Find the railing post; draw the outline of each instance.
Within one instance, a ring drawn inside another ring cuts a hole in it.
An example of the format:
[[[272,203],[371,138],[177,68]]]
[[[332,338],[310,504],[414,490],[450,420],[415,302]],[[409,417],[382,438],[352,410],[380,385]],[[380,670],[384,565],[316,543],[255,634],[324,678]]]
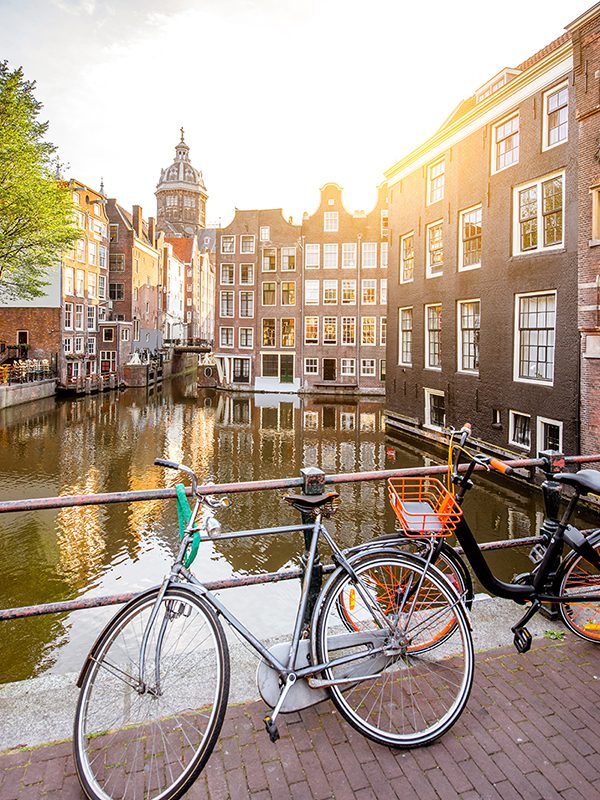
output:
[[[318,551],[316,552],[308,594],[308,600],[303,621],[303,629],[306,630],[310,624],[312,613],[322,586],[323,569]],[[314,467],[301,468],[301,475],[303,479],[303,494],[311,496],[322,495],[325,485],[325,474],[321,469]],[[301,564],[302,574],[300,578],[301,584],[304,580],[312,534],[311,530],[304,530],[305,551],[301,558]],[[313,525],[315,516],[313,512],[302,512],[302,524],[307,525]]]

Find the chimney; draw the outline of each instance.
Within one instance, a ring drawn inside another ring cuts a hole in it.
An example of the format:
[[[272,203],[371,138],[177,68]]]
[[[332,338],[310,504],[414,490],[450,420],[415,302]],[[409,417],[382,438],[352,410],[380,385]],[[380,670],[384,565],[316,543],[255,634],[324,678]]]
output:
[[[150,242],[153,247],[156,246],[156,222],[154,217],[148,217],[148,237]]]
[[[141,206],[133,205],[132,212],[132,221],[133,227],[135,234],[138,238],[142,238],[142,210]]]

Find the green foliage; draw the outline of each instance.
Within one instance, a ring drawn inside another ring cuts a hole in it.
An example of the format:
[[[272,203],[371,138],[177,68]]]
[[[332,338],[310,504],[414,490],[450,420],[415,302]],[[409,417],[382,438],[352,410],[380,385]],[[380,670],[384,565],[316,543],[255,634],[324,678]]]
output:
[[[562,641],[565,637],[565,631],[559,631],[547,630],[543,632],[544,638],[557,641]]]
[[[29,299],[44,295],[49,269],[58,267],[62,251],[72,246],[80,234],[73,221],[73,208],[68,185],[59,183],[53,173],[56,168],[56,146],[44,140],[49,124],[38,120],[41,104],[34,97],[35,83],[24,80],[22,68],[11,71],[6,61],[0,61],[0,302],[4,299]]]

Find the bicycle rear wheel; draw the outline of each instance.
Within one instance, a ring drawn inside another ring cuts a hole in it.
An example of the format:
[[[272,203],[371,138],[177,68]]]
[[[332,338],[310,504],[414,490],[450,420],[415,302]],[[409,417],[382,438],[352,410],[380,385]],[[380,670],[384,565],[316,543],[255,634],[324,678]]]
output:
[[[358,584],[344,571],[327,586],[320,601],[315,630],[315,646],[317,658],[324,663],[344,658],[348,661],[323,669],[323,679],[333,682],[329,688],[334,703],[346,720],[364,735],[380,743],[396,747],[413,747],[427,744],[442,735],[455,723],[467,703],[473,680],[474,654],[469,624],[463,604],[453,587],[437,569],[425,570],[421,561],[407,554],[389,552],[372,554],[352,563],[358,577]],[[448,630],[452,631],[439,646],[431,647],[432,631]],[[347,613],[352,615],[352,630],[348,625]]]
[[[158,596],[156,589],[129,603],[106,627],[93,649],[82,682],[77,706],[74,730],[74,753],[78,777],[87,797],[93,800],[175,800],[189,788],[206,762],[216,742],[226,710],[229,687],[229,656],[222,626],[211,606],[186,587],[174,586],[169,588],[162,599],[148,639],[144,682],[140,686],[139,657],[143,636]]]
[[[596,601],[577,602],[577,597],[584,595],[600,595],[600,570],[584,557],[572,552],[562,563],[557,579],[557,595],[572,597],[573,602],[568,601],[558,604],[561,617],[566,626],[579,637],[591,642],[600,643],[600,602]],[[598,555],[600,555],[600,531],[591,535],[589,540]]]

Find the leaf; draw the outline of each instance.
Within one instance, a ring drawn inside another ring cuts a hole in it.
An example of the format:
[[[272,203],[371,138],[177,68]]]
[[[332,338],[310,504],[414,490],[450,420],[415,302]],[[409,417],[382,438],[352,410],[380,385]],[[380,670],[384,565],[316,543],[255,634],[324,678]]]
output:
[[[565,631],[561,631],[545,630],[543,636],[547,639],[560,641],[564,640],[565,636]]]

